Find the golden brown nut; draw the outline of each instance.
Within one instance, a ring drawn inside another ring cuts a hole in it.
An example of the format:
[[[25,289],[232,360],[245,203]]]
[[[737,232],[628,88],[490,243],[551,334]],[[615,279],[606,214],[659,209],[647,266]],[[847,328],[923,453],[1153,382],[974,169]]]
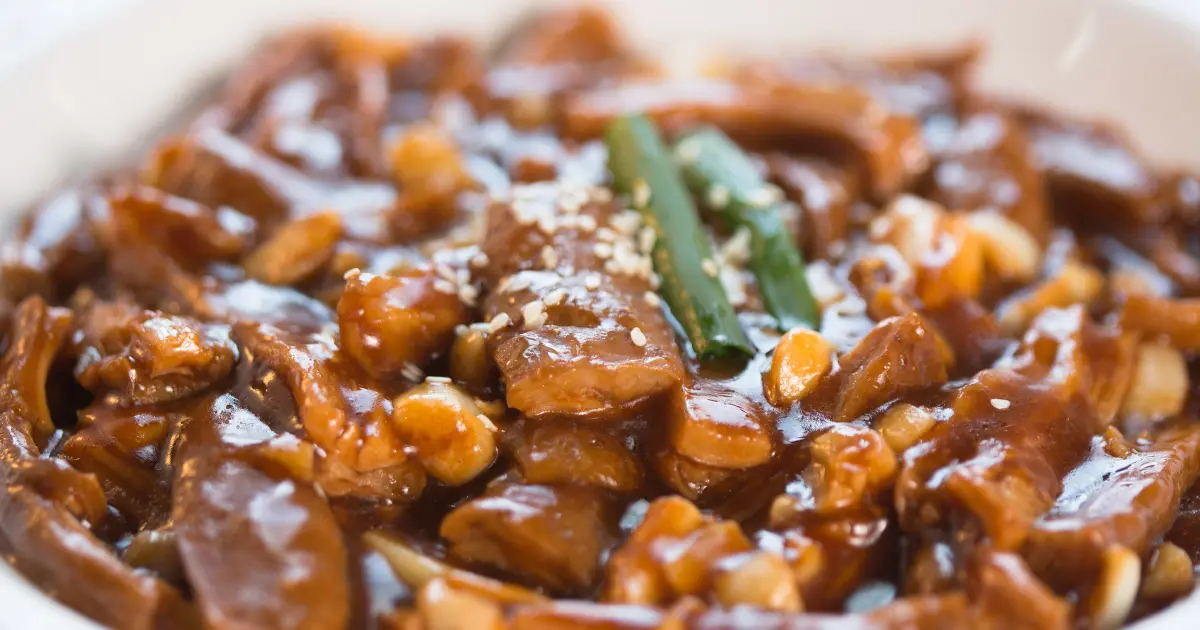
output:
[[[1182,411],[1189,389],[1189,378],[1186,360],[1180,352],[1171,346],[1155,342],[1146,342],[1138,346],[1133,377],[1121,405],[1120,415],[1124,418],[1139,420],[1157,420],[1173,416]]]
[[[718,601],[726,607],[746,605],[765,610],[775,610],[785,612],[799,612],[803,608],[795,576],[791,568],[781,556],[763,551],[734,555],[718,563],[718,572],[713,579],[713,592]]]
[[[818,382],[831,368],[835,349],[818,332],[802,329],[795,329],[785,334],[780,340],[773,353],[770,370],[763,378],[764,392],[769,402],[776,407],[785,408],[802,399],[815,388]]]
[[[489,467],[496,457],[495,426],[480,410],[471,397],[452,383],[426,382],[411,389],[394,400],[392,422],[400,439],[412,447],[417,457],[429,473],[447,485],[461,485],[473,479]]]

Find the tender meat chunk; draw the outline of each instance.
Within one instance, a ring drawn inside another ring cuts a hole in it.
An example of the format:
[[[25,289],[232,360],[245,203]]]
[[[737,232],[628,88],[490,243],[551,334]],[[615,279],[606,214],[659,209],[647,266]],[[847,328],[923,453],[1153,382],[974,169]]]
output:
[[[1115,411],[1110,392],[1124,387],[1104,375],[1128,373],[1128,366],[1107,366],[1122,345],[1130,346],[1123,337],[1094,328],[1079,309],[1044,314],[1027,337],[1011,369],[1001,368],[982,371],[954,395],[952,417],[934,428],[922,442],[906,451],[896,490],[896,506],[905,529],[912,531],[948,524],[958,513],[970,515],[998,550],[1016,550],[1024,542],[1036,518],[1051,507],[1061,491],[1064,476],[1087,455],[1091,436],[1101,432]]]
[[[261,229],[271,230],[287,220],[305,217],[319,212],[334,211],[340,216],[344,233],[347,237],[368,242],[388,241],[387,217],[396,200],[396,190],[388,184],[360,181],[320,182],[261,152],[216,128],[206,126],[183,138],[160,147],[148,168],[147,180],[165,192],[216,207],[229,206],[258,220]]]
[[[849,153],[863,169],[863,178],[871,194],[882,199],[896,193],[927,166],[928,158],[916,121],[880,107],[877,101],[857,88],[769,80],[743,84],[718,80],[691,80],[629,83],[572,95],[565,103],[563,132],[571,138],[598,138],[611,120],[629,112],[642,112],[656,120],[669,134],[702,123],[715,125],[740,142],[756,147],[784,149],[815,142],[834,147],[833,155]]]
[[[414,469],[392,422],[393,405],[387,391],[361,371],[334,344],[333,339],[324,334],[293,335],[267,325],[246,323],[235,325],[234,336],[246,349],[251,361],[274,370],[285,379],[295,401],[298,416],[308,438],[326,454],[318,463],[318,478],[327,493],[336,495],[353,494],[364,498],[410,500],[420,494],[424,484],[424,473]]]
[[[617,211],[617,205],[605,200],[606,191],[538,184],[517,188],[513,202],[493,204],[488,217],[489,231],[483,250],[491,262],[486,279],[490,289],[484,310],[494,332],[489,342],[506,387],[508,405],[531,417],[549,416],[608,417],[619,415],[630,405],[679,386],[684,372],[672,331],[656,298],[647,296],[651,289],[651,263],[638,232],[638,215]]]
[[[854,590],[870,579],[884,576],[888,564],[881,559],[892,554],[891,545],[893,538],[882,493],[890,489],[897,471],[896,455],[881,435],[873,430],[849,425],[837,425],[815,438],[811,447],[812,464],[805,470],[799,483],[788,484],[789,493],[776,498],[770,509],[769,526],[780,534],[764,533],[759,535],[760,546],[779,549],[793,570],[806,605],[812,610],[837,610]]]
[[[468,311],[458,294],[460,288],[448,279],[440,277],[431,266],[418,266],[383,275],[351,272],[338,304],[338,321],[344,350],[366,371],[380,378],[394,377],[410,373],[446,352],[455,337],[455,328],[468,322]]]
[[[248,250],[256,228],[255,220],[226,206],[211,208],[191,200],[167,194],[153,188],[140,186],[129,188],[119,188],[109,193],[108,200],[115,221],[136,225],[140,232],[187,269],[197,269],[210,262],[235,260]],[[119,239],[109,243],[109,249],[117,249],[122,244]]]
[[[1040,577],[1056,588],[1064,590],[1084,585],[1100,573],[1102,553],[1111,546],[1120,545],[1139,555],[1147,554],[1151,544],[1166,532],[1175,516],[1175,511],[1186,490],[1200,473],[1200,426],[1192,421],[1181,421],[1164,430],[1145,451],[1134,451],[1121,458],[1107,454],[1104,439],[1094,438],[1091,456],[1064,479],[1064,488],[1052,509],[1037,521],[1022,552]]]
[[[1140,331],[1149,338],[1162,337],[1177,349],[1192,353],[1200,351],[1200,299],[1172,299],[1135,295],[1128,298],[1120,313],[1122,327]]]
[[[1129,144],[1126,138],[1113,128],[1098,124],[1059,119],[1035,112],[1023,112],[1034,154],[1039,165],[1045,170],[1048,186],[1056,213],[1084,225],[1098,221],[1144,223],[1152,222],[1160,218],[1163,208],[1156,200],[1158,189],[1157,179]]]
[[[703,516],[690,502],[675,496],[655,500],[648,508],[642,521],[631,533],[628,539],[609,559],[602,599],[607,602],[631,604],[664,605],[684,596],[705,594],[715,587],[726,595],[735,595],[732,588],[721,588],[726,574],[749,557],[741,555],[752,549],[752,545],[735,522],[714,520]],[[791,591],[783,597],[800,607],[799,597],[792,582]],[[771,589],[775,584],[761,584],[762,588]]]
[[[182,466],[175,484],[173,518],[182,560],[207,628],[314,629],[341,629],[347,626],[350,595],[346,575],[346,554],[339,526],[325,501],[310,487],[289,479],[276,479],[236,459],[216,455],[193,457]]]
[[[974,604],[979,608],[982,623],[977,627],[994,630],[1003,630],[1009,628],[1036,628],[1050,630],[1066,630],[1071,627],[1070,605],[1052,592],[1033,575],[1020,557],[1013,554],[988,550],[981,552],[974,558],[968,572],[968,588]]]
[[[613,514],[603,493],[589,488],[514,484],[502,484],[492,487],[482,496],[465,503],[448,514],[442,522],[439,534],[449,542],[451,553],[463,560],[478,563],[521,576],[556,592],[571,593],[584,592],[594,584],[601,566],[600,561],[612,543]]]
[[[795,233],[807,260],[820,260],[832,258],[835,251],[845,246],[849,233],[852,204],[858,196],[857,185],[850,173],[845,169],[825,160],[798,157],[782,153],[773,153],[766,156],[767,168],[772,179],[801,210]]]
[[[532,484],[570,484],[600,488],[616,492],[632,493],[642,488],[644,475],[641,462],[617,434],[584,424],[523,420],[505,431],[505,441],[523,479]]]
[[[1042,173],[1029,159],[1031,148],[1025,129],[1014,117],[1001,111],[984,109],[970,114],[959,121],[947,138],[939,142],[929,142],[935,163],[930,173],[929,198],[952,210],[969,210],[992,209],[1011,219],[1024,228],[1039,242],[1047,242],[1052,225],[1045,181]]]
[[[736,391],[709,381],[698,380],[689,384],[673,397],[666,413],[667,442],[674,451],[697,463],[718,468],[741,469],[768,463],[775,450],[773,414],[758,402]]]
[[[108,208],[103,197],[90,190],[69,190],[54,197],[36,207],[23,218],[14,238],[6,241],[0,251],[0,276],[3,296],[15,303],[34,294],[53,300],[65,297],[82,282],[94,276],[102,267],[105,255],[104,242],[99,238],[97,223],[103,220]]]
[[[883,320],[853,349],[839,358],[837,371],[827,377],[809,399],[820,408],[828,407],[834,419],[840,422],[848,422],[904,394],[942,384],[947,380],[948,352],[941,340],[918,314],[911,314]]]
[[[0,546],[18,570],[53,597],[102,624],[134,630],[151,630],[163,601],[179,595],[162,583],[123,564],[89,528],[105,518],[105,496],[95,476],[78,472],[62,460],[37,458],[53,429],[45,393],[46,374],[68,331],[71,319],[65,310],[50,308],[39,296],[25,299],[15,313],[9,346],[0,365],[4,386],[0,390],[0,478],[7,490],[0,499]]]
[[[208,326],[187,318],[168,315],[157,311],[145,311],[120,303],[94,303],[85,310],[80,324],[83,340],[81,355],[75,369],[75,375],[80,384],[111,402],[118,405],[151,404],[181,399],[206,389],[229,374],[237,357],[237,349],[229,338],[229,328],[225,326]]]
[[[170,431],[172,418],[169,414],[148,410],[140,411],[94,406],[79,413],[81,429],[64,442],[61,451],[63,458],[81,471],[95,475],[103,488],[107,501],[133,522],[153,526],[165,521],[170,509],[169,481],[157,469],[165,453],[163,447]]]

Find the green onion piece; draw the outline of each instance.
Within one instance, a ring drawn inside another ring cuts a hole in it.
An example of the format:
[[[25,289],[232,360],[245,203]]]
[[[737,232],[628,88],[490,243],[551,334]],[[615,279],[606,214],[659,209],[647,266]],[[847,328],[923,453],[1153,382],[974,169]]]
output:
[[[787,229],[780,211],[782,196],[778,188],[768,185],[758,173],[750,159],[732,140],[716,128],[704,128],[689,133],[675,145],[675,154],[687,182],[694,192],[732,228],[746,228],[751,238],[749,265],[755,276],[768,311],[775,317],[783,331],[798,327],[817,329],[820,321],[819,310],[806,280],[804,260]]]
[[[621,117],[612,122],[606,132],[605,139],[609,154],[608,163],[617,192],[628,195],[636,209],[656,232],[657,238],[652,254],[654,265],[662,280],[661,292],[686,333],[697,356],[707,358],[739,353],[754,354],[754,347],[740,325],[735,311],[717,278],[711,243],[676,165],[653,123],[642,115]]]

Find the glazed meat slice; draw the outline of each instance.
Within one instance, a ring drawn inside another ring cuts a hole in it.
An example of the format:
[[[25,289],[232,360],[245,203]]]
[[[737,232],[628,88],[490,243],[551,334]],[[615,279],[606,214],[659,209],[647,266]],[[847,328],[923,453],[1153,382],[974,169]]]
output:
[[[1047,242],[1051,226],[1051,217],[1043,174],[1029,160],[1031,149],[1024,127],[1012,116],[1001,111],[984,109],[970,114],[959,121],[950,136],[941,142],[930,141],[930,150],[935,162],[930,174],[929,198],[952,210],[969,211],[986,209],[1000,212],[1027,230],[1040,242]]]
[[[83,309],[79,325],[83,340],[75,373],[80,384],[113,404],[122,405],[163,403],[187,397],[207,388],[229,374],[237,357],[237,349],[229,338],[229,326],[209,326],[188,318],[173,316],[157,311],[144,311],[128,304],[96,302]]]
[[[611,546],[615,517],[603,491],[582,487],[529,485],[498,482],[481,496],[465,503],[448,514],[442,522],[439,534],[448,541],[451,553],[459,559],[520,576],[555,592],[566,593],[583,593],[594,585],[601,568],[601,560]]]
[[[1096,222],[1149,223],[1158,220],[1165,209],[1157,202],[1158,180],[1122,135],[1113,128],[1098,124],[1065,120],[1033,112],[1023,112],[1022,117],[1028,129],[1035,158],[1046,173],[1048,188],[1057,214],[1086,226],[1094,226]]]
[[[882,108],[876,100],[855,87],[807,84],[788,81],[761,81],[744,84],[720,80],[672,80],[668,81],[630,83],[575,94],[565,102],[565,135],[574,138],[596,138],[616,117],[633,112],[644,112],[671,134],[699,124],[714,124],[737,141],[755,148],[792,149],[799,147],[833,147],[833,155],[850,155],[860,167],[868,192],[883,199],[899,191],[927,166],[928,158],[917,121]]]
[[[286,382],[295,402],[298,417],[306,435],[324,453],[318,463],[317,473],[324,491],[333,496],[353,495],[369,499],[411,500],[420,494],[424,486],[425,474],[419,463],[408,455],[392,421],[392,402],[385,388],[365,374],[341,351],[327,334],[296,335],[266,325],[246,323],[235,325],[234,336],[245,348],[252,362],[277,372]]]
[[[324,500],[312,489],[289,479],[275,479],[236,459],[217,456],[193,458],[182,467],[176,481],[174,519],[182,560],[207,628],[334,629],[345,628],[348,605],[345,552],[337,523]]]
[[[1145,450],[1111,453],[1112,448],[1104,438],[1095,437],[1091,456],[1065,478],[1063,491],[1050,511],[1037,521],[1022,552],[1041,578],[1057,588],[1065,590],[1085,584],[1100,574],[1103,552],[1111,546],[1119,545],[1142,557],[1148,552],[1152,543],[1165,533],[1175,517],[1176,509],[1186,490],[1200,473],[1200,427],[1193,421],[1182,420],[1163,430]]]
[[[3,282],[1,294],[14,303],[35,294],[51,300],[61,299],[70,294],[78,284],[92,277],[101,270],[105,256],[104,244],[98,233],[98,224],[108,212],[104,197],[96,191],[85,189],[64,191],[36,207],[21,221],[16,237],[0,248],[0,278]]]
[[[161,601],[174,595],[168,586],[123,564],[90,529],[106,517],[105,496],[95,476],[78,472],[63,461],[38,457],[53,429],[45,393],[45,379],[54,358],[66,336],[71,321],[68,312],[48,307],[39,297],[25,299],[15,314],[10,344],[2,362],[4,387],[0,391],[0,453],[3,457],[0,476],[7,490],[0,500],[0,542],[12,563],[36,584],[56,598],[102,624],[129,630],[151,630]]]
[[[644,475],[641,463],[619,433],[585,424],[522,420],[505,430],[505,444],[524,481],[535,484],[572,484],[600,488],[616,492],[634,492],[642,488]]]
[[[937,425],[922,442],[906,451],[896,490],[896,507],[904,527],[912,531],[947,525],[963,515],[970,516],[998,550],[1017,550],[1025,540],[1035,520],[1052,506],[1062,487],[1064,477],[1087,455],[1092,436],[1102,431],[1115,412],[1110,392],[1125,389],[1118,377],[1103,378],[1124,372],[1126,386],[1130,367],[1112,359],[1128,337],[1098,328],[1089,322],[1081,308],[1064,311],[1050,310],[1037,320],[1010,367],[983,370],[953,395],[951,419]]]
[[[603,190],[541,184],[518,187],[511,202],[493,204],[488,216],[489,231],[483,249],[489,261],[485,279],[490,290],[483,307],[492,331],[489,343],[506,387],[508,405],[530,417],[550,416],[609,417],[620,414],[627,406],[679,386],[684,373],[673,332],[652,289],[653,277],[648,253],[654,234],[641,227],[636,212],[619,212]]]

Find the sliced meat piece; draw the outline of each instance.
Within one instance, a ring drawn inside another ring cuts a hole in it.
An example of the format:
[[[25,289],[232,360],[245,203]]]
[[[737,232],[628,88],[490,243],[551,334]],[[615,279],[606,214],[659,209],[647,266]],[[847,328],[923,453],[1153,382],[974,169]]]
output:
[[[422,367],[438,356],[447,352],[455,337],[455,328],[468,322],[468,310],[458,294],[465,290],[453,281],[440,277],[432,266],[424,265],[399,270],[391,274],[349,273],[344,290],[338,302],[338,320],[343,347],[363,369],[379,378],[395,377]]]
[[[1149,552],[1151,544],[1168,530],[1186,490],[1200,473],[1200,425],[1192,421],[1180,421],[1163,430],[1144,451],[1135,450],[1122,457],[1109,455],[1103,438],[1094,438],[1091,456],[1065,478],[1063,490],[1052,509],[1037,521],[1022,552],[1039,576],[1060,591],[1082,587],[1102,573],[1100,563],[1105,549],[1118,544],[1141,556]]]
[[[213,453],[191,458],[181,467],[175,484],[173,517],[181,558],[207,629],[339,630],[347,626],[350,596],[347,579],[347,556],[339,527],[325,500],[312,488],[289,479],[276,479],[236,459]]]
[[[1038,319],[1010,367],[982,371],[956,393],[951,405],[954,415],[934,428],[923,441],[904,452],[902,471],[896,485],[896,507],[903,525],[909,532],[961,522],[961,516],[969,516],[998,550],[1019,550],[1037,517],[1053,506],[1066,476],[1087,454],[1092,438],[1107,426],[1104,416],[1111,405],[1109,391],[1122,388],[1104,378],[1083,375],[1103,375],[1123,337],[1094,328],[1081,309],[1048,312]]]
[[[929,164],[917,121],[888,111],[875,100],[857,88],[797,83],[788,81],[741,84],[717,80],[677,81],[632,83],[580,93],[566,99],[563,133],[575,139],[598,138],[615,117],[639,111],[655,119],[669,135],[701,123],[718,126],[741,144],[759,148],[785,149],[808,148],[832,148],[834,155],[849,155],[863,167],[863,178],[871,195],[884,200],[902,189]]]
[[[163,447],[171,429],[171,415],[159,411],[118,409],[99,405],[80,411],[80,428],[65,441],[61,449],[62,457],[80,471],[96,475],[109,502],[133,523],[155,527],[164,522],[170,511],[169,480],[159,473],[158,466],[165,453]]]
[[[50,300],[64,299],[83,281],[93,277],[103,269],[106,247],[97,230],[108,211],[104,196],[88,189],[77,189],[64,192],[40,204],[25,214],[13,237],[6,240],[0,251],[0,274],[3,296],[15,303],[35,294]]]
[[[738,391],[704,379],[696,379],[672,396],[666,412],[667,443],[680,455],[702,465],[731,469],[743,469],[769,463],[776,448],[775,431],[776,411]]]
[[[227,206],[213,208],[145,186],[114,189],[107,197],[114,220],[133,225],[152,242],[186,268],[196,270],[213,261],[234,261],[248,251],[257,228],[254,220]],[[114,240],[108,245],[111,250],[121,246],[120,235],[113,235]]]
[[[1028,130],[1035,159],[1044,170],[1056,214],[1086,226],[1095,226],[1096,222],[1139,223],[1152,223],[1162,218],[1165,208],[1157,202],[1158,184],[1157,178],[1123,135],[1114,128],[1100,124],[1056,118],[1042,113],[1025,111],[1020,114]]]
[[[634,493],[643,487],[644,474],[640,461],[617,433],[584,424],[523,420],[505,430],[504,446],[511,454],[523,479],[532,484],[569,484],[595,487],[623,493]]]
[[[208,388],[229,374],[238,355],[236,347],[230,339],[228,326],[202,324],[192,319],[139,309],[128,304],[96,302],[83,308],[79,325],[82,336],[81,356],[75,368],[75,376],[79,383],[97,395],[116,405],[143,405],[167,402],[188,397]]]
[[[1031,161],[1031,148],[1024,127],[1010,115],[998,110],[982,110],[970,114],[957,123],[952,135],[943,143],[931,143],[934,165],[931,171],[928,194],[929,198],[952,210],[969,211],[988,209],[1000,212],[1027,230],[1041,243],[1047,243],[1053,225],[1043,173]]]
[[[354,494],[367,498],[405,501],[415,499],[423,487],[424,475],[405,452],[406,445],[401,441],[392,422],[392,393],[365,374],[337,348],[333,339],[326,334],[298,335],[285,332],[268,325],[245,322],[234,326],[234,336],[245,348],[251,361],[275,371],[285,379],[295,401],[298,416],[307,437],[325,453],[318,463],[318,476],[326,492],[335,495]]]
[[[978,607],[981,623],[976,627],[986,630],[1016,630],[1022,628],[1035,628],[1047,630],[1067,630],[1072,627],[1070,603],[1056,595],[1037,579],[1019,555],[983,549],[971,559],[968,571],[968,591],[974,606]]]
[[[845,248],[850,226],[849,222],[853,203],[858,200],[857,184],[851,173],[830,161],[789,155],[784,153],[770,153],[766,158],[770,177],[801,210],[795,233],[808,261],[835,258],[834,252],[840,253]]]
[[[260,236],[265,236],[284,221],[308,216],[319,212],[334,211],[340,216],[345,237],[366,242],[387,242],[391,239],[386,218],[396,202],[396,190],[392,185],[380,182],[348,180],[331,183],[317,181],[215,127],[206,127],[161,146],[153,157],[146,178],[155,186],[170,194],[194,200],[212,207],[230,206],[260,222]]]
[[[683,378],[683,368],[673,332],[656,297],[651,294],[652,267],[648,254],[654,235],[640,230],[640,217],[633,211],[620,212],[604,190],[538,183],[516,188],[512,202],[493,204],[488,217],[489,230],[483,249],[490,262],[484,278],[489,290],[484,306],[485,318],[492,322],[489,342],[506,388],[508,405],[529,416],[615,417],[628,413],[629,406],[678,387]]]
[[[602,565],[602,557],[613,543],[615,518],[602,491],[582,487],[527,485],[501,483],[490,488],[483,496],[468,501],[447,514],[440,527],[440,535],[448,541],[451,553],[459,559],[488,566],[523,577],[555,592],[564,593],[586,593],[595,583]]]
[[[1200,299],[1174,299],[1135,295],[1128,298],[1120,313],[1121,325],[1125,328],[1139,331],[1147,337],[1162,337],[1178,349],[1190,353],[1200,352]]]
[[[916,312],[883,320],[849,352],[839,358],[837,371],[829,375],[807,400],[820,409],[827,409],[835,421],[848,422],[904,394],[940,385],[947,380],[947,368],[951,364],[948,347]]]

